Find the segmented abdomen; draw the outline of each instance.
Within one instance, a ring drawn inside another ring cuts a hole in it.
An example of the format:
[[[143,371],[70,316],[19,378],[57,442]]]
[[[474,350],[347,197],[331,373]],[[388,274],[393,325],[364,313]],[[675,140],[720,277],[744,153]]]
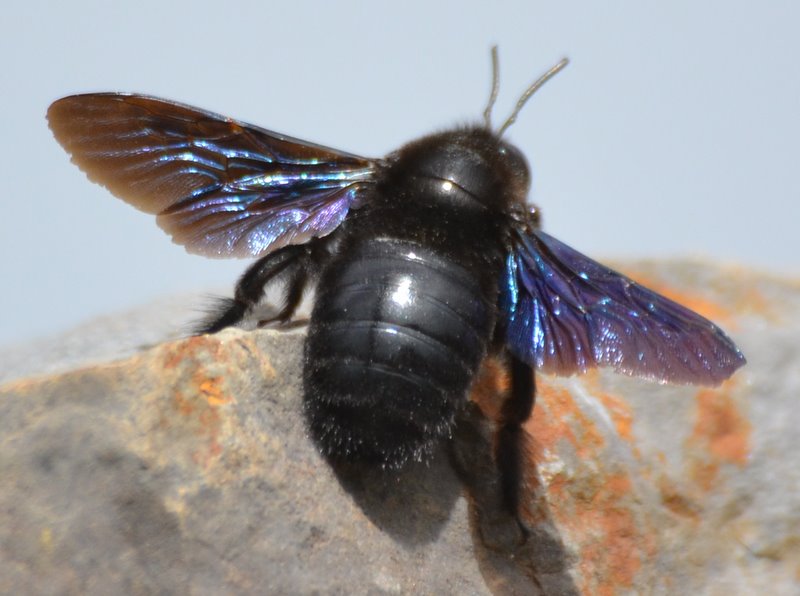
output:
[[[326,453],[350,460],[362,460],[397,468],[410,458],[419,459],[429,453],[439,438],[448,437],[457,409],[463,406],[469,385],[486,352],[493,325],[494,296],[484,296],[476,278],[462,266],[412,242],[393,239],[369,239],[340,256],[322,275],[306,343],[305,408],[311,433]]]

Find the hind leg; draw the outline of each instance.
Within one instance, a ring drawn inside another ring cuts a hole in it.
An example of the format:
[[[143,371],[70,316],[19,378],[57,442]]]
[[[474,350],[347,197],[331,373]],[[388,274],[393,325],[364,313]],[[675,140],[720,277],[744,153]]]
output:
[[[520,504],[522,499],[526,468],[526,435],[522,425],[530,416],[534,403],[534,379],[531,367],[505,352],[500,361],[508,376],[508,389],[498,394],[492,393],[493,388],[477,390],[478,401],[502,399],[502,405],[488,418],[478,403],[470,402],[459,416],[451,446],[451,457],[456,470],[467,487],[477,515],[478,526],[485,544],[493,548],[509,552],[525,542],[529,533],[521,518]],[[496,375],[490,367],[484,369],[489,380]],[[490,405],[488,411],[495,411]]]
[[[282,309],[276,316],[265,323],[276,321],[285,322],[291,319],[300,303],[304,291],[310,279],[316,275],[322,262],[329,254],[324,241],[317,240],[304,245],[291,245],[283,248],[260,259],[245,272],[237,283],[233,299],[224,300],[217,311],[199,325],[197,333],[215,333],[225,328],[239,323],[251,309],[259,303],[270,284],[285,280],[284,303]]]
[[[526,443],[525,431],[522,426],[530,417],[535,403],[535,379],[532,367],[508,353],[508,362],[507,366],[510,379],[510,390],[501,410],[495,446],[495,458],[500,474],[503,498],[507,509],[520,519],[520,500],[524,484]],[[520,522],[520,526],[524,531],[524,527]]]

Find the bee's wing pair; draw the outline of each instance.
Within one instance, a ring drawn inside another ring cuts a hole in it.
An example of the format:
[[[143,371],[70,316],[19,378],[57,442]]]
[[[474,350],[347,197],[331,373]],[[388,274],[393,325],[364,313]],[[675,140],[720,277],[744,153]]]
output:
[[[140,210],[157,215],[158,224],[190,252],[211,257],[258,257],[290,244],[300,244],[328,234],[338,227],[373,182],[379,162],[291,138],[191,107],[138,95],[108,93],[73,96],[56,101],[47,112],[50,125],[57,139],[89,177]],[[500,319],[506,326],[508,347],[516,356],[546,372],[568,375],[598,366],[610,366],[624,373],[661,381],[716,385],[746,362],[732,341],[713,323],[588,258],[543,232],[516,230],[516,250],[509,256],[501,284]]]

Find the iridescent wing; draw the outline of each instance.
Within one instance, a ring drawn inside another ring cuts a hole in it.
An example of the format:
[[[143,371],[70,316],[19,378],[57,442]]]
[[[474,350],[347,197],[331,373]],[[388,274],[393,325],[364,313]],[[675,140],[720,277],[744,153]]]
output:
[[[155,214],[159,225],[190,252],[211,257],[256,257],[290,244],[300,244],[331,233],[343,220],[371,182],[377,162],[302,141],[180,104],[139,95],[103,93],[65,97],[51,104],[47,115],[53,134],[91,180],[107,187],[112,193],[142,211]]]
[[[638,284],[625,276],[598,263],[543,232],[537,230],[518,233],[516,252],[509,255],[501,295],[501,312],[506,319],[506,339],[509,349],[518,357],[545,372],[568,375],[599,366],[609,366],[620,372],[663,382],[718,385],[746,362],[742,353],[720,328],[694,312]]]

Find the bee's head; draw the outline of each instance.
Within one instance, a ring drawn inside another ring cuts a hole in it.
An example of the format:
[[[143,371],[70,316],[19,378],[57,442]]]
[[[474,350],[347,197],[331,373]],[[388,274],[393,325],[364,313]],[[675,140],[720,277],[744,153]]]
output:
[[[508,212],[512,205],[525,202],[530,183],[530,171],[526,159],[518,149],[484,127],[473,127],[444,132],[428,136],[404,146],[388,158],[387,180],[397,188],[412,188],[426,191],[417,195],[428,197],[441,205],[450,205],[465,209],[487,209],[496,212]]]
[[[497,51],[496,46],[492,49],[493,83],[490,98],[484,114],[484,125],[448,131],[428,136],[405,146],[386,159],[386,180],[398,188],[415,189],[414,196],[433,201],[440,206],[451,205],[461,209],[488,209],[494,213],[519,214],[524,208],[530,184],[530,169],[526,159],[517,148],[502,139],[503,134],[516,119],[521,109],[534,92],[568,63],[566,59],[562,60],[528,87],[519,99],[513,112],[497,130],[492,130],[491,113],[499,88],[499,77]]]

